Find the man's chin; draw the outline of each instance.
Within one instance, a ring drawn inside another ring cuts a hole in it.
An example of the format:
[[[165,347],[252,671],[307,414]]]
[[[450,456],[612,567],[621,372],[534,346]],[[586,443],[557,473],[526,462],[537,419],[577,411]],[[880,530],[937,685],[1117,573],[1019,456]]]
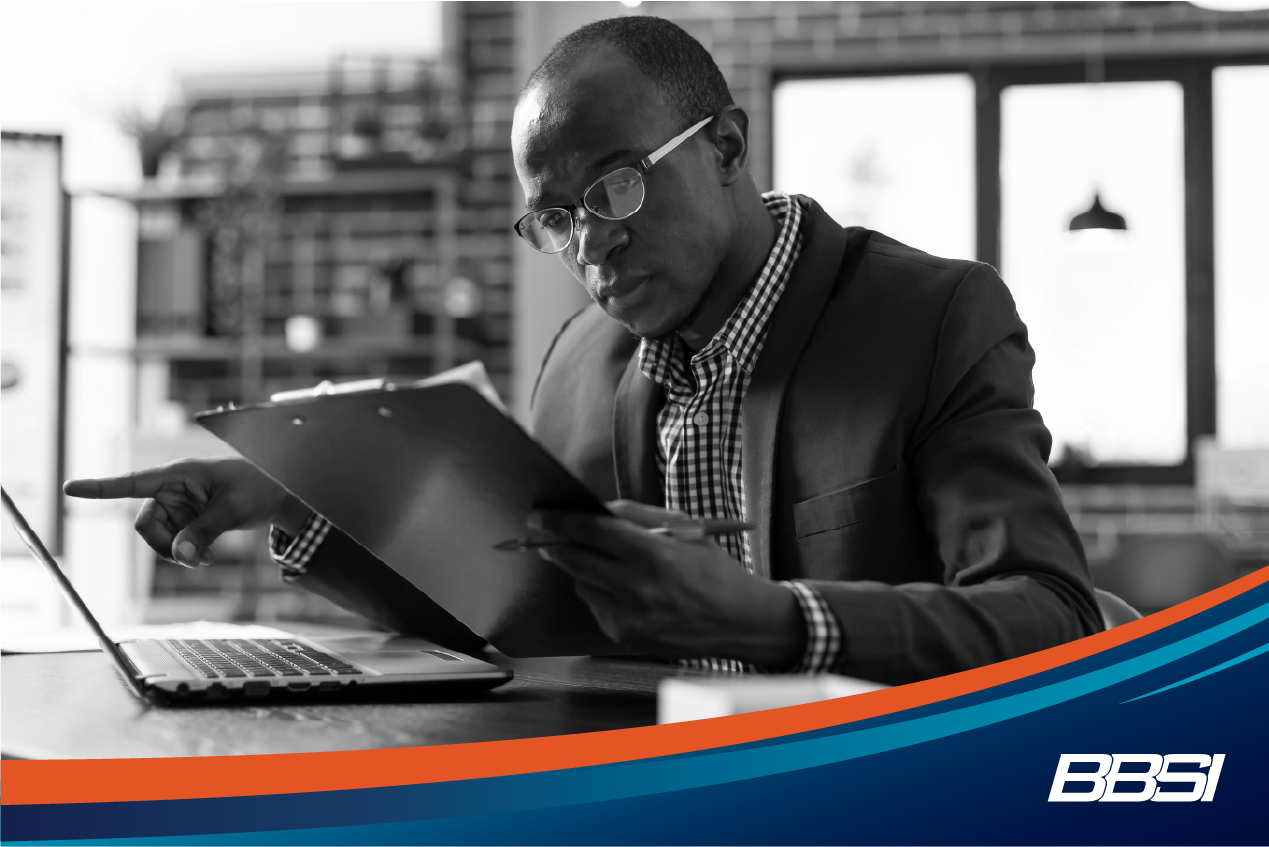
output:
[[[652,340],[664,338],[673,334],[681,322],[672,316],[658,315],[630,315],[609,313],[609,316],[621,324],[635,337]]]

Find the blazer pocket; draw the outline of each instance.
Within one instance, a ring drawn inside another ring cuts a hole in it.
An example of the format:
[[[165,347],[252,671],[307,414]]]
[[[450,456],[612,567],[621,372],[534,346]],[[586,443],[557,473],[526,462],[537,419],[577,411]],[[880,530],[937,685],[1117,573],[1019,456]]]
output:
[[[901,464],[893,470],[881,476],[872,478],[841,489],[794,504],[793,509],[796,536],[800,538],[853,525],[901,508],[908,499],[908,479],[906,466]]]

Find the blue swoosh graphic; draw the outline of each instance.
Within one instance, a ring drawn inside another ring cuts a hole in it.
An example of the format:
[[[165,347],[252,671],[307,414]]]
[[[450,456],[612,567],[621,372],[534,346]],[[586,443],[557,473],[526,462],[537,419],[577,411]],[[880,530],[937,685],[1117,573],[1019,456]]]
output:
[[[1150,692],[1138,696],[1122,702],[1127,703],[1142,699],[1180,686],[1218,672],[1265,653],[1269,651],[1269,643],[1261,646],[1211,668]]]
[[[899,723],[852,731],[845,726],[841,733],[749,749],[725,749],[712,755],[627,762],[536,774],[529,780],[502,777],[491,779],[481,791],[483,814],[594,803],[614,799],[661,794],[797,771],[899,749],[973,730],[1050,707],[1106,688],[1186,657],[1269,619],[1268,602],[1196,634],[1125,661],[1037,689],[952,711]],[[125,839],[128,843],[316,843],[309,840],[340,832],[357,840],[357,831],[369,832],[388,822],[316,828],[191,835],[170,834],[159,838],[146,838],[140,833]],[[434,810],[408,818],[417,821],[455,816]],[[109,839],[77,839],[69,843],[122,843]],[[1224,664],[1225,667],[1250,658],[1267,647]],[[504,780],[508,791],[496,787]],[[1219,667],[1193,678],[1215,672]]]

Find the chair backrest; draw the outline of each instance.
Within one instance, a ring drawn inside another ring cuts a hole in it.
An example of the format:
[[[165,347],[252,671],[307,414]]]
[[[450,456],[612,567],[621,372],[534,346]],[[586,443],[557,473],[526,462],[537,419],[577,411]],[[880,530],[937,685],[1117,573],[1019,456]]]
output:
[[[1141,618],[1142,614],[1113,593],[1096,587],[1094,591],[1105,628],[1110,629]]]
[[[1114,594],[1144,614],[1150,614],[1193,598],[1226,584],[1233,578],[1233,566],[1220,546],[1208,538],[1197,536],[1152,538],[1123,545],[1107,563],[1093,568],[1092,573],[1096,586]]]

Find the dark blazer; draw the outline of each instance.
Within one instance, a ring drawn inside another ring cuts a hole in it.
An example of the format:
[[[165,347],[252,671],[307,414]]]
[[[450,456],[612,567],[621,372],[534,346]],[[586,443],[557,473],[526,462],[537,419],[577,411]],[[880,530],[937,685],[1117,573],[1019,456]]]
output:
[[[1008,290],[990,265],[936,258],[864,228],[842,228],[812,201],[802,252],[772,318],[767,339],[742,404],[743,466],[747,518],[759,524],[751,536],[755,570],[764,577],[810,581],[831,606],[842,626],[844,647],[838,671],[894,684],[929,678],[1018,656],[1097,632],[1102,628],[1082,548],[1046,463],[1052,440],[1032,402],[1032,351]],[[664,393],[637,368],[637,340],[594,305],[574,316],[557,337],[543,365],[533,403],[534,435],[602,497],[664,502],[655,456],[655,421]]]

